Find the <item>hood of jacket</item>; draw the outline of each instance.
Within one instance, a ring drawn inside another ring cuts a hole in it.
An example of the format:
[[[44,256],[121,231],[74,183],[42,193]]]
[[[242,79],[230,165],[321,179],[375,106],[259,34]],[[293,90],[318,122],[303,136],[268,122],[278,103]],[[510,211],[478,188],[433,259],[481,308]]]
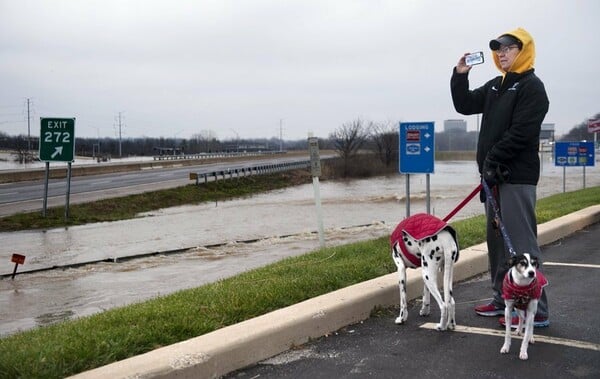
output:
[[[535,45],[532,37],[524,28],[517,28],[517,29],[501,34],[502,35],[510,35],[518,39],[522,42],[523,46],[512,65],[508,71],[504,71],[500,65],[500,62],[498,56],[495,52],[492,52],[494,62],[499,71],[503,73],[503,76],[507,72],[522,73],[531,69],[534,67],[535,55]]]

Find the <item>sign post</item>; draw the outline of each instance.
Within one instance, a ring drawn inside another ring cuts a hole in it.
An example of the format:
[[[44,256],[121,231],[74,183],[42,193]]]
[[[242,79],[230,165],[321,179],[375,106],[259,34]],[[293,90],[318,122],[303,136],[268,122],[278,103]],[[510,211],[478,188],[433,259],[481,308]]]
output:
[[[17,269],[19,264],[21,264],[21,265],[25,263],[26,256],[19,254],[12,254],[11,261],[11,262],[15,263],[14,269],[12,274],[11,278],[13,281],[17,271]]]
[[[430,174],[434,172],[435,142],[434,122],[402,122],[399,127],[399,160],[399,171],[406,174],[406,217],[410,217],[410,173],[426,173],[426,190],[427,202],[426,200],[427,213],[430,214]]]
[[[324,238],[324,232],[322,210],[319,186],[319,177],[321,174],[321,167],[318,143],[318,138],[309,135],[308,141],[311,169],[311,173],[313,181],[313,187],[317,212],[318,232],[320,245],[323,249],[325,245]]]
[[[75,118],[45,118],[41,117],[40,122],[39,157],[40,161],[46,162],[46,167],[44,193],[44,199],[42,215],[46,216],[48,189],[49,166],[50,162],[68,162],[68,170],[66,199],[65,210],[65,220],[69,218],[69,203],[71,170],[71,164],[74,160],[75,144]]]
[[[586,188],[586,177],[585,166],[595,166],[595,149],[594,142],[580,141],[582,142],[556,142],[555,147],[555,158],[554,156],[555,166],[563,166],[563,193],[566,192],[566,167],[583,167],[583,188]]]

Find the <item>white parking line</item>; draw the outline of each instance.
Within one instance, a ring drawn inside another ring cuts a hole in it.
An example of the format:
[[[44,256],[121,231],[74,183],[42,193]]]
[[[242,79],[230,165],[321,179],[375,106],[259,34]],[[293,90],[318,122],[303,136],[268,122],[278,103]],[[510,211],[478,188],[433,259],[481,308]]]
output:
[[[600,344],[596,344],[594,343],[547,336],[539,335],[534,333],[535,341],[536,343],[541,342],[585,349],[596,351],[600,351]],[[504,338],[505,330],[497,330],[466,326],[456,325],[455,332],[496,336]],[[425,323],[419,327],[422,328],[436,330],[436,323]],[[522,339],[522,336],[517,336],[513,333],[512,338]]]
[[[593,268],[600,268],[600,265],[586,264],[563,263],[558,262],[544,262],[543,265],[546,266],[546,265],[553,266],[567,266],[574,267]]]

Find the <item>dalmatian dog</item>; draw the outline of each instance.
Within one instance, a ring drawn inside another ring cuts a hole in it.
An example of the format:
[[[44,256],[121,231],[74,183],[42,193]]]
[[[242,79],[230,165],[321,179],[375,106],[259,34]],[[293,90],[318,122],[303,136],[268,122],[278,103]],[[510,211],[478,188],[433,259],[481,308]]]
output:
[[[408,317],[406,286],[406,268],[422,268],[422,275],[424,283],[420,316],[428,316],[430,312],[430,294],[434,297],[440,309],[441,317],[436,329],[441,331],[455,329],[455,302],[452,295],[453,265],[459,258],[459,249],[455,230],[445,222],[432,215],[421,213],[408,217],[397,225],[390,238],[393,260],[397,266],[399,278],[400,312],[395,321],[396,325],[404,323]],[[437,274],[443,270],[443,298],[438,287]]]
[[[516,308],[519,319],[516,334],[521,335],[524,333],[520,349],[519,358],[522,360],[528,360],[528,345],[534,343],[533,331],[534,317],[537,311],[538,303],[541,297],[543,289],[548,283],[542,272],[537,270],[539,266],[538,259],[527,253],[514,256],[509,259],[509,264],[510,268],[503,281],[503,292],[502,296],[505,301],[505,337],[504,342],[500,350],[501,354],[507,354],[510,349],[511,342],[512,312]]]

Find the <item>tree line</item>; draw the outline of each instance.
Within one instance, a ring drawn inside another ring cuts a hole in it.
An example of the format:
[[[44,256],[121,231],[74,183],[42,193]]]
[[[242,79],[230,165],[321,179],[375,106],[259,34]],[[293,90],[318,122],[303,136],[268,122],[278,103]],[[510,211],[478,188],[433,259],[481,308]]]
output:
[[[213,131],[204,130],[190,138],[157,138],[145,137],[120,139],[112,138],[77,138],[75,142],[75,155],[102,158],[111,158],[133,156],[154,156],[164,154],[195,154],[199,153],[273,151],[294,151],[307,150],[307,140],[280,140],[276,138],[226,140],[220,141]],[[399,145],[398,122],[375,122],[357,118],[339,126],[325,138],[319,138],[319,148],[325,150],[335,150],[345,165],[343,172],[347,171],[352,159],[360,152],[370,152],[376,155],[382,164],[387,167],[397,164]],[[478,132],[453,130],[435,133],[435,151],[472,151],[476,149]],[[0,148],[13,150],[19,161],[30,161],[36,159],[38,142],[38,137],[29,138],[24,135],[11,136],[0,131]],[[567,141],[594,140],[594,134],[587,132],[587,120],[574,127],[565,135],[556,139]],[[600,113],[595,115],[594,119],[600,118]]]

